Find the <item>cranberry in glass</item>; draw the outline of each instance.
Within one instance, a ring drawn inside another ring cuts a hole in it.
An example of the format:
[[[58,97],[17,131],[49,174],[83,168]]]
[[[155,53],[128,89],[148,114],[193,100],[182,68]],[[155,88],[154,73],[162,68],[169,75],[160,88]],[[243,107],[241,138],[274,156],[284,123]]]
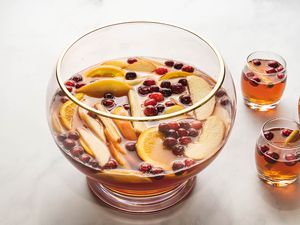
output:
[[[158,127],[159,131],[163,133],[167,132],[170,128],[168,124],[169,123],[160,123]]]
[[[110,159],[104,166],[105,169],[113,169],[117,168],[118,164],[116,160],[114,159]]]
[[[137,74],[134,72],[127,72],[125,76],[126,80],[133,80],[137,78]]]
[[[188,129],[192,126],[191,125],[188,121],[180,121],[179,124],[181,128]]]
[[[110,99],[104,99],[101,101],[104,106],[107,107],[111,107],[115,105],[115,104],[114,100]]]
[[[188,158],[184,160],[185,167],[189,167],[195,164],[197,162],[195,160]]]
[[[179,98],[180,102],[183,104],[190,104],[192,101],[190,95],[186,95],[188,94],[184,95],[181,95]]]
[[[151,85],[153,86],[150,86],[150,92],[159,92],[160,90],[159,86],[155,85]]]
[[[266,161],[271,164],[276,163],[279,158],[279,157],[278,153],[270,151],[266,151],[268,152],[265,152],[264,157],[265,161]]]
[[[140,164],[139,169],[140,171],[144,173],[148,172],[152,169],[152,165],[148,163],[144,162]]]
[[[272,140],[274,136],[274,134],[270,131],[264,131],[264,137],[268,140]]]
[[[64,140],[63,143],[63,144],[66,149],[70,149],[74,147],[76,144],[76,142],[72,139],[68,138]]]
[[[173,171],[177,171],[183,169],[185,166],[184,162],[177,160],[173,162],[172,167]],[[181,171],[179,172],[174,173],[177,175],[181,175],[184,171]]]
[[[192,142],[192,139],[191,138],[187,136],[184,136],[179,138],[179,143],[183,145],[187,145]]]
[[[125,144],[125,148],[129,151],[136,151],[136,142],[128,142]]]
[[[180,137],[184,136],[188,136],[189,134],[189,133],[186,129],[182,128],[179,128],[177,132],[179,136]]]
[[[165,106],[162,104],[157,104],[156,107],[157,111],[160,113],[164,111],[165,110]]]
[[[155,109],[157,108],[151,105],[148,105],[144,110],[144,114],[147,116],[156,116],[158,113],[157,109]]]
[[[202,127],[202,122],[198,120],[195,120],[190,123],[192,128],[197,129],[195,130],[200,130]]]
[[[286,160],[285,164],[288,166],[292,166],[296,164],[297,162],[297,158],[296,154],[292,153],[287,153],[285,156],[285,160]]]
[[[157,103],[158,102],[154,99],[146,99],[144,102],[144,106],[146,106],[150,105],[155,106]]]
[[[172,150],[173,154],[177,156],[182,156],[183,155],[185,150],[184,146],[180,145],[177,145],[173,147]]]
[[[168,123],[170,128],[171,129],[178,130],[180,128],[180,124],[178,122],[172,121]]]
[[[175,63],[174,66],[175,69],[180,70],[183,66],[183,64],[181,63]]]
[[[159,75],[163,75],[167,73],[168,71],[168,69],[161,67],[155,69],[155,73]]]
[[[169,67],[173,67],[174,63],[174,61],[168,60],[166,62],[165,60],[165,65]]]
[[[290,129],[283,129],[281,132],[282,135],[286,137],[288,137],[292,132],[292,130]]]
[[[138,89],[138,93],[142,95],[146,95],[146,94],[150,93],[150,87],[146,86],[140,86]]]
[[[180,83],[184,86],[187,86],[188,85],[187,81],[188,80],[184,78],[182,79],[181,79],[177,82]]]
[[[128,58],[127,62],[128,64],[132,64],[138,61],[136,60],[138,59],[132,58]]]
[[[76,82],[79,82],[83,80],[82,76],[78,74],[78,75],[73,76],[71,79]]]
[[[199,131],[194,128],[190,128],[188,131],[188,136],[195,137],[197,137],[199,135]]]
[[[83,153],[85,154],[83,154],[79,157],[80,161],[84,162],[82,163],[87,163],[91,160],[91,156],[87,154]]]
[[[178,133],[173,129],[168,129],[170,130],[166,131],[166,135],[165,133],[166,137],[168,137],[178,138]]]
[[[171,89],[174,94],[179,94],[185,91],[185,87],[180,83],[176,83],[171,85]]]
[[[172,101],[166,101],[165,104],[166,107],[174,106],[176,104]]]
[[[160,92],[160,94],[161,92],[164,97],[168,97],[172,95],[172,93],[171,89],[165,88],[161,88]]]
[[[194,72],[194,68],[191,66],[186,65],[182,67],[182,71],[189,72],[189,73],[193,73]]]
[[[161,88],[170,88],[171,86],[171,82],[169,81],[162,81],[160,85]]]
[[[68,138],[75,140],[78,140],[79,138],[80,137],[78,132],[74,131],[70,131],[68,134]]]
[[[146,86],[156,85],[154,84],[156,84],[155,80],[151,79],[147,79],[142,83]]]
[[[70,150],[71,155],[75,157],[78,157],[84,153],[84,149],[80,146],[76,146],[78,147],[74,147],[74,148]]]
[[[177,144],[177,140],[175,138],[171,137],[166,137],[163,142],[163,145],[169,148],[170,148],[176,145]]]

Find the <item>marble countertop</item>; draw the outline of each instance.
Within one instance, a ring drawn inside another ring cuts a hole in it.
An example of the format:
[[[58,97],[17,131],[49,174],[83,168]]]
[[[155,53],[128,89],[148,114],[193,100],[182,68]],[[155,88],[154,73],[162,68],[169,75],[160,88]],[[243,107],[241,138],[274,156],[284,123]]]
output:
[[[45,225],[59,224],[86,225],[134,224],[211,225],[219,224],[226,225],[297,225],[300,220],[300,182],[285,188],[273,188],[264,184],[257,179],[254,161],[254,146],[261,124],[270,117],[281,116],[297,119],[297,101],[300,94],[300,75],[299,68],[300,2],[296,0],[243,0],[220,1],[172,0],[159,1],[133,0],[63,0],[44,1],[32,0],[22,1],[0,0],[0,59],[1,70],[0,81],[1,85],[0,138],[0,224]],[[172,208],[153,215],[130,215],[115,211],[99,204],[94,198],[87,187],[85,177],[66,161],[54,144],[47,125],[45,107],[46,86],[60,52],[72,41],[80,35],[94,28],[116,22],[130,20],[150,20],[166,22],[182,26],[208,38],[214,42],[222,54],[233,75],[237,89],[238,99],[238,109],[236,123],[229,141],[220,155],[207,169],[198,175],[197,186],[187,200]],[[277,110],[267,113],[252,112],[243,105],[240,90],[240,73],[247,55],[254,50],[271,50],[280,54],[287,60],[289,77],[285,93]]]

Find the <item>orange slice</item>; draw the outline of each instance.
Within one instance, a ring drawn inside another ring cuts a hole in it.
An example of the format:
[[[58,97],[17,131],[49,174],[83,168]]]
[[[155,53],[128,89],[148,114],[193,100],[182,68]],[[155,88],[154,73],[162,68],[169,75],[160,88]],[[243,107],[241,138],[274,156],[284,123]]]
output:
[[[72,129],[72,125],[74,114],[78,106],[73,102],[70,100],[69,100],[63,104],[60,108],[59,114],[62,125],[67,129],[70,130]],[[75,97],[79,100],[81,100],[84,96],[84,94],[80,93],[78,94],[76,94]]]
[[[184,71],[172,71],[165,74],[166,75],[161,76],[159,80],[165,80],[181,77],[185,77],[193,75],[193,73],[189,73]]]

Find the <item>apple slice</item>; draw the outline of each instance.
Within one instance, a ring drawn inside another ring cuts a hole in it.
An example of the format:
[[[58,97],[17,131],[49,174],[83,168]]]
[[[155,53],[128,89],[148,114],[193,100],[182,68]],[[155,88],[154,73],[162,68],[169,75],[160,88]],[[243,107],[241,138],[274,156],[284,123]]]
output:
[[[104,142],[103,142],[93,134],[87,130],[83,128],[77,128],[78,133],[80,134],[80,138],[82,138],[82,139],[87,146],[93,153],[100,166],[103,166],[109,161],[110,157],[110,152],[108,148]]]
[[[118,60],[109,60],[111,61],[107,61],[101,64],[104,65],[108,65],[118,67],[123,69],[124,68],[128,65],[128,63],[124,61]]]
[[[156,68],[156,66],[152,63],[150,61],[146,61],[142,59],[138,59],[137,61],[131,64],[128,64],[125,69],[130,71],[147,72],[153,72]]]
[[[174,106],[169,107],[165,110],[164,114],[168,114],[179,111],[185,108],[181,105],[172,105]]]
[[[76,90],[77,93],[84,93],[92,97],[94,97],[98,98],[103,97],[105,93],[109,92],[118,97],[126,95],[131,88],[132,87],[128,84],[120,80],[114,79],[101,79],[94,82],[88,84]]]
[[[191,97],[193,104],[197,103],[198,102],[211,92],[212,88],[211,87],[203,78],[196,76],[189,76],[188,78],[187,76],[188,85]],[[210,100],[199,108],[198,107],[195,111],[196,117],[198,120],[204,120],[208,118],[213,112],[215,107],[215,97],[213,96]]]
[[[111,137],[114,142],[119,142],[121,141],[121,137],[115,125],[111,119],[101,116],[97,115],[100,120],[101,120]],[[95,106],[95,108],[101,111],[106,112],[108,111],[103,107],[101,103],[97,103]]]
[[[53,130],[57,133],[62,133],[64,129],[61,124],[57,115],[55,112],[52,112],[51,115],[51,122]]]
[[[140,60],[145,60],[143,61],[149,62],[153,64],[157,67],[161,67],[165,66],[164,63],[162,63],[153,59],[147,58],[138,57],[137,59]]]
[[[109,143],[108,145],[110,152],[113,157],[119,164],[120,165],[128,169],[130,168],[130,166],[126,159],[124,157],[115,147],[113,143]]]
[[[166,75],[161,76],[159,80],[167,80],[180,77],[185,77],[193,75],[193,73],[189,73],[184,71],[172,71],[165,74]]]
[[[126,72],[126,71],[122,69],[119,67],[111,65],[101,65],[103,66],[96,67],[91,69],[84,73],[84,76],[87,77],[124,77]]]
[[[78,111],[79,117],[85,122],[89,129],[93,131],[95,135],[99,138],[104,142],[106,142],[106,138],[105,137],[103,125],[101,124],[95,119],[88,115],[87,111],[81,108],[79,108]]]
[[[202,133],[197,143],[189,144],[185,151],[185,155],[196,160],[200,160],[211,156],[216,152],[218,151],[220,147],[224,137],[225,131],[225,126],[223,122],[219,117],[215,116],[210,116],[206,121],[203,127]]]
[[[137,93],[133,90],[129,90],[128,94],[129,104],[130,102],[131,112],[132,116],[136,117],[140,117],[144,115],[143,114],[141,106],[138,101],[138,97]],[[134,129],[135,127],[136,132],[140,133],[144,131],[146,128],[145,123],[143,122],[138,122],[134,121],[133,123]]]
[[[120,153],[125,154],[126,154],[126,153],[125,149],[121,147],[119,143],[114,140],[114,136],[113,138],[111,135],[105,127],[104,132],[108,141],[114,145],[115,149],[119,151]]]
[[[214,111],[213,115],[218,117],[222,119],[226,127],[226,133],[228,133],[231,123],[231,119],[229,114],[227,110],[223,107],[221,105],[217,105],[214,110]]]
[[[134,170],[117,169],[113,169],[111,170],[105,170],[101,171],[98,175],[104,179],[112,180],[123,184],[130,183],[152,183],[152,180],[148,177],[147,177],[141,172]]]

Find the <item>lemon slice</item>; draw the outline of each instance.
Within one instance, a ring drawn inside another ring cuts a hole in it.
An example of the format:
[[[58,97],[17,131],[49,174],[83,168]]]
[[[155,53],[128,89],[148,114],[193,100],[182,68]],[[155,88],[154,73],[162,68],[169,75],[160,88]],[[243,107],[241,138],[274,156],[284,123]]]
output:
[[[179,111],[183,109],[184,109],[184,107],[180,105],[176,105],[169,107],[165,110],[165,114],[168,114]]]
[[[91,69],[87,71],[84,75],[86,77],[124,77],[126,72],[122,69],[119,67],[111,65],[102,65],[102,66]]]
[[[295,142],[300,139],[299,130],[297,129],[295,130],[287,137],[285,141],[285,145],[289,144],[287,143]]]
[[[72,129],[72,125],[74,114],[78,106],[73,102],[70,100],[69,100],[63,104],[60,108],[59,114],[62,125],[67,129],[70,130]],[[84,94],[80,93],[78,94],[76,94],[75,97],[79,100],[81,100],[84,96]]]

